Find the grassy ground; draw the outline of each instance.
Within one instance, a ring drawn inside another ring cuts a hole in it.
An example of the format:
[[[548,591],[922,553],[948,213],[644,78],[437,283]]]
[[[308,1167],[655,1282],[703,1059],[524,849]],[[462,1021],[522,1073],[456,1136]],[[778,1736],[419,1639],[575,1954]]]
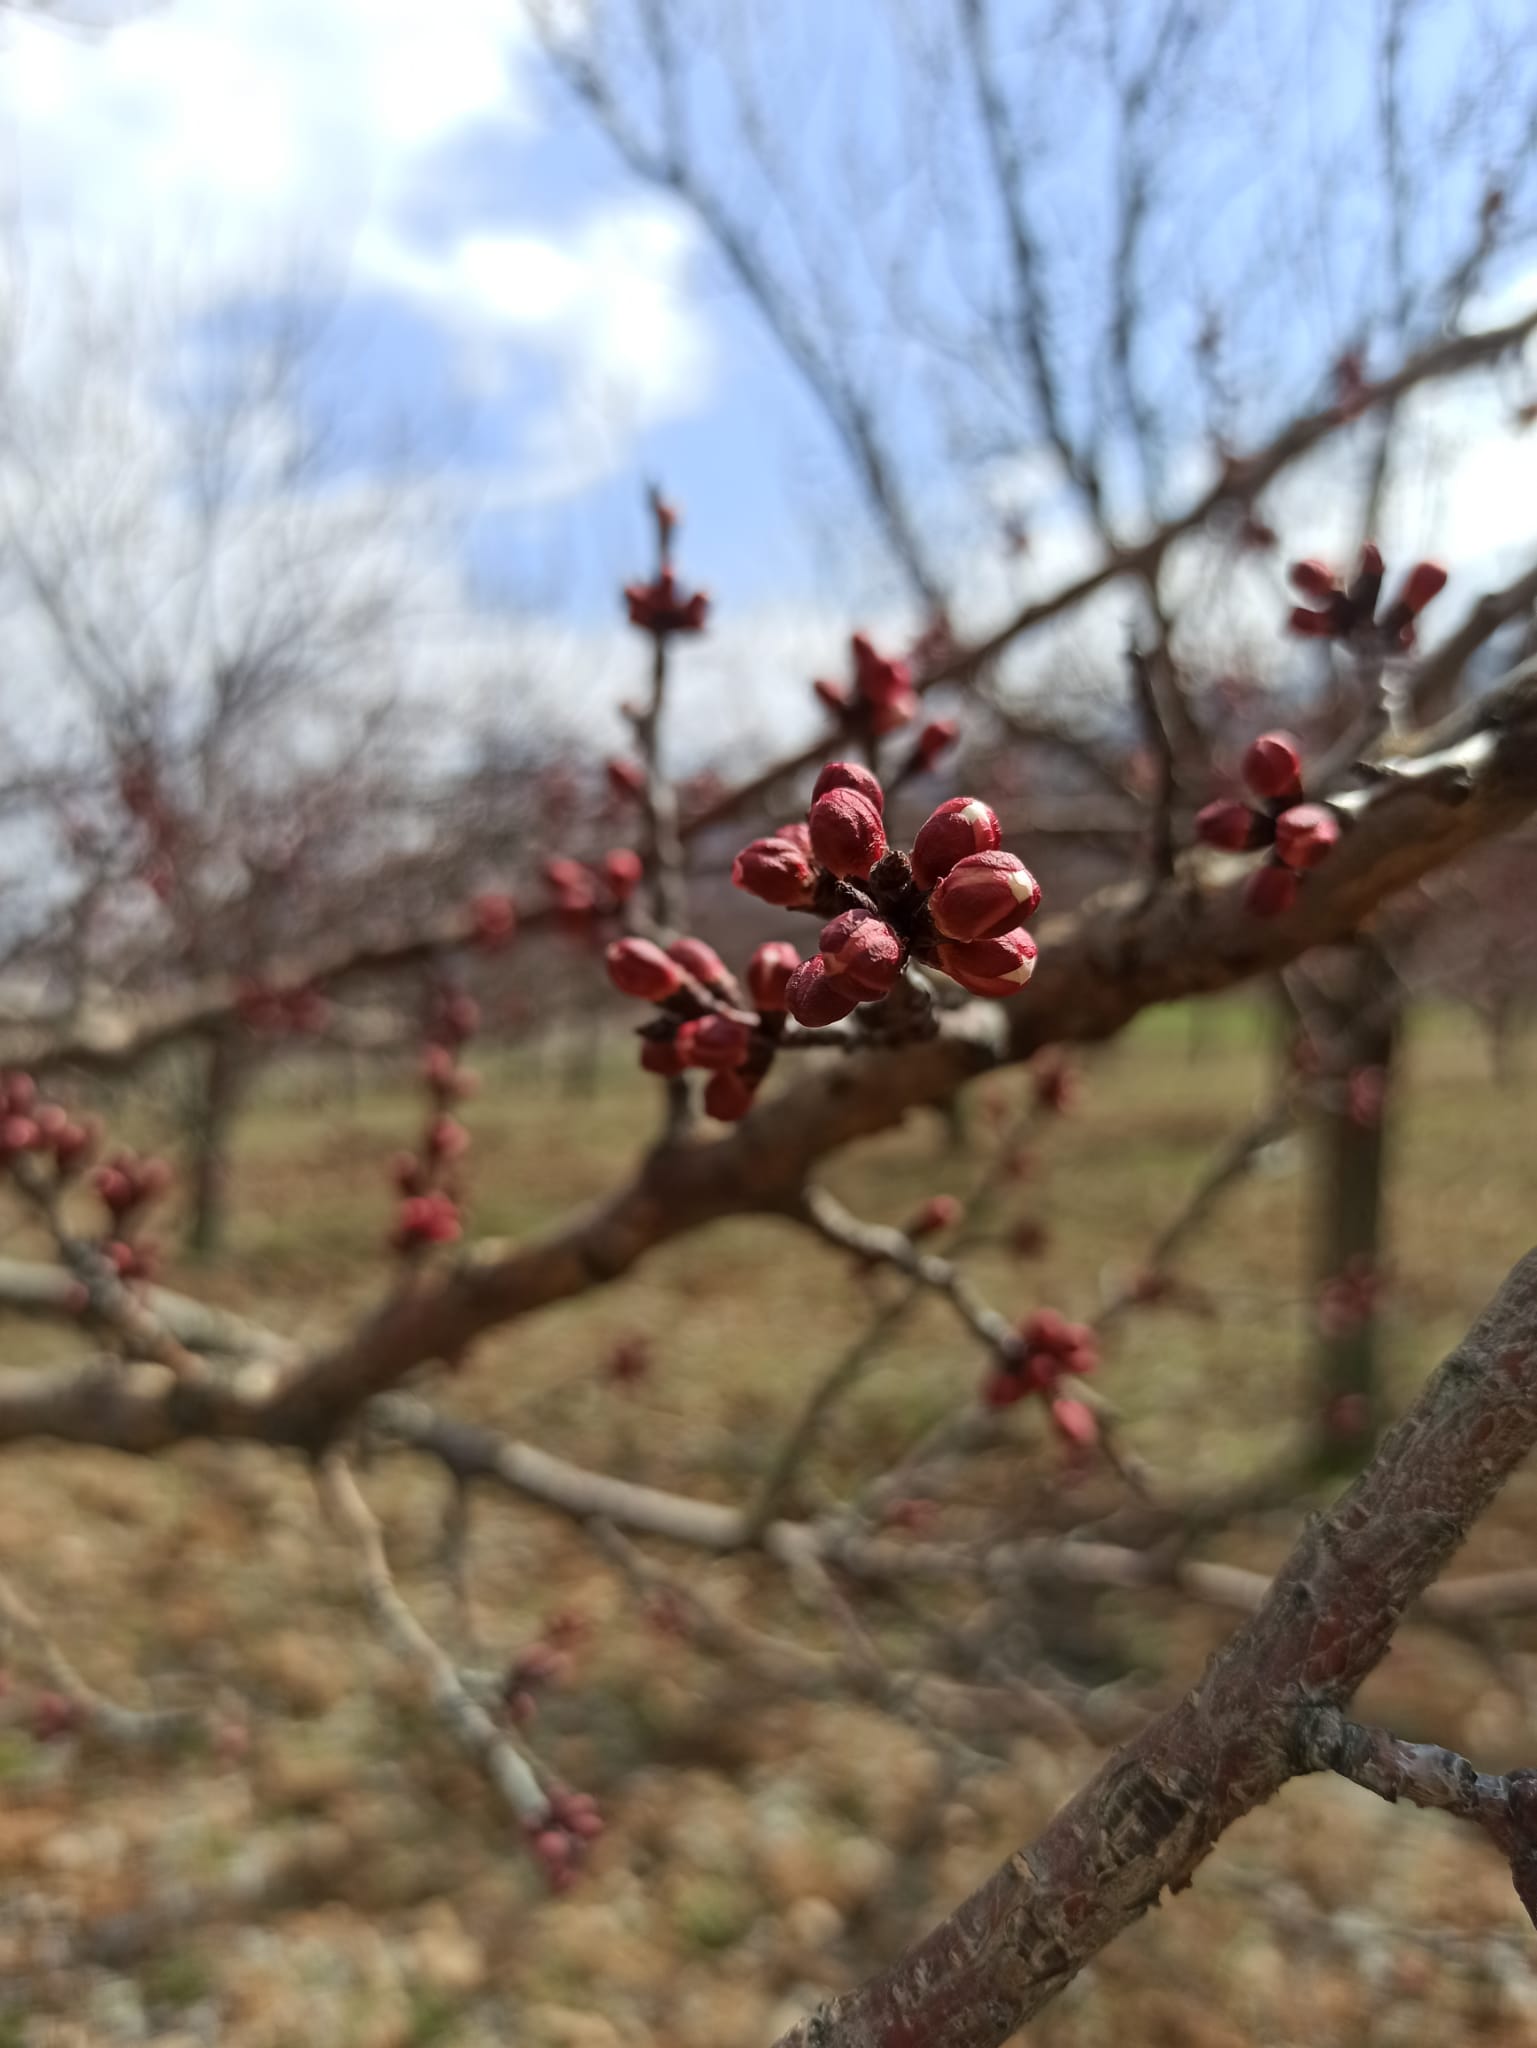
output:
[[[762,2048],[802,2001],[871,1967],[1018,1842],[1093,1765],[1093,1752],[1017,1740],[980,1759],[857,1706],[774,1698],[650,1628],[580,1534],[535,1510],[483,1499],[469,1522],[465,1606],[439,1570],[447,1498],[434,1472],[388,1457],[367,1475],[406,1590],[442,1636],[489,1664],[531,1639],[552,1607],[577,1608],[594,1624],[574,1685],[548,1699],[539,1733],[569,1780],[599,1793],[614,1823],[578,1893],[547,1902],[477,1780],[446,1755],[416,1693],[359,1618],[345,1553],[319,1524],[303,1474],[259,1452],[197,1446],[152,1466],[39,1446],[9,1457],[0,1508],[0,1561],[45,1612],[91,1678],[122,1696],[249,1701],[255,1737],[246,1754],[134,1763],[0,1728],[0,2048],[128,2041],[276,2048],[508,2043],[533,2048]],[[1299,1785],[1225,1841],[1190,1893],[1136,1930],[1029,2032],[1051,2046],[1537,2042],[1537,1954],[1499,1864],[1454,1827],[1331,1783]],[[773,1223],[735,1221],[662,1250],[629,1280],[487,1340],[444,1403],[572,1457],[709,1497],[733,1498],[764,1469],[796,1400],[869,1317],[870,1289],[840,1257]],[[1011,1313],[1045,1302],[1085,1315],[1265,1089],[1267,1023],[1251,1005],[1160,1015],[1088,1065],[1082,1107],[1036,1142],[1003,1213],[1047,1226],[1040,1257],[991,1246],[974,1260],[984,1291]],[[1205,1308],[1148,1311],[1122,1325],[1101,1375],[1136,1446],[1170,1482],[1194,1488],[1267,1464],[1307,1399],[1300,1153],[1284,1144],[1230,1197],[1184,1266]],[[1395,1399],[1406,1396],[1537,1231],[1531,1090],[1495,1091],[1471,1026],[1437,1016],[1413,1036],[1394,1181],[1390,1350]],[[406,1093],[278,1074],[241,1131],[233,1245],[217,1268],[168,1277],[297,1333],[331,1331],[378,1286],[385,1162],[416,1113]],[[617,1045],[585,1098],[530,1056],[489,1062],[473,1125],[477,1232],[521,1236],[601,1191],[648,1130],[653,1104]],[[974,1381],[979,1365],[939,1306],[927,1304],[890,1346],[831,1429],[810,1485],[839,1487],[887,1460]],[[1366,1702],[1407,1734],[1460,1743],[1493,1768],[1532,1760],[1537,1737],[1511,1687],[1465,1645],[1408,1630]],[[1086,1600],[1043,1620],[1083,1676],[1175,1690],[1224,1630],[1222,1620],[1148,1596]],[[926,1117],[836,1163],[829,1181],[860,1214],[900,1222],[928,1193],[964,1187],[976,1169]],[[1012,1446],[968,1475],[947,1512],[960,1529],[1052,1469],[1052,1448],[1026,1423]],[[243,1880],[284,1854],[303,1863],[287,1900],[154,1927],[118,1917]],[[706,1567],[708,1587],[770,1627],[816,1635],[778,1584],[739,1560]],[[1537,1485],[1522,1476],[1474,1541],[1471,1564],[1529,1562]],[[1286,1515],[1228,1534],[1217,1554],[1265,1565],[1287,1546]],[[613,1390],[601,1367],[617,1339],[648,1337],[655,1370],[636,1390]],[[65,1335],[18,1322],[3,1329],[8,1363],[67,1355]],[[1022,1098],[1017,1078],[974,1093],[976,1139]],[[1516,1627],[1508,1674],[1527,1674],[1537,1629]]]

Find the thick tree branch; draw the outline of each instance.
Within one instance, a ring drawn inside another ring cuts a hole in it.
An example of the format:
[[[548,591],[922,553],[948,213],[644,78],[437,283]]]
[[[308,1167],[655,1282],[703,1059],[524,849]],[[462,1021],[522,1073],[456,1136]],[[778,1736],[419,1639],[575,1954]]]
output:
[[[1510,1473],[1537,1443],[1537,1258],[1529,1253],[1335,1509],[1310,1523],[1259,1611],[1213,1660],[1198,1687],[1112,1758],[1031,1845],[1019,1851],[932,1933],[879,1976],[828,2004],[782,2037],[781,2048],[996,2048],[1062,1990],[1095,1954],[1170,1889],[1183,1888],[1226,1828],[1306,1767],[1308,1733],[1319,1710],[1342,1707],[1385,1653],[1403,1612],[1433,1581]]]

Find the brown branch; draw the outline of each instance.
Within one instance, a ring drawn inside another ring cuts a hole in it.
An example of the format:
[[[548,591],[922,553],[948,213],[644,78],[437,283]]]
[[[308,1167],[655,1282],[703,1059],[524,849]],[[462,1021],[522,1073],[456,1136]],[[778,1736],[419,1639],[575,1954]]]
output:
[[[1351,827],[1327,863],[1310,875],[1292,912],[1258,920],[1244,908],[1241,859],[1197,855],[1151,896],[1139,885],[1110,890],[1040,929],[1041,960],[1028,992],[1010,1005],[974,1001],[945,1014],[934,1038],[897,1048],[875,1047],[808,1072],[720,1138],[660,1146],[649,1154],[634,1177],[594,1209],[519,1247],[489,1244],[394,1294],[336,1345],[258,1385],[255,1366],[230,1381],[193,1389],[175,1405],[141,1378],[106,1402],[102,1422],[145,1450],[196,1433],[250,1435],[282,1443],[323,1445],[370,1399],[429,1361],[460,1358],[479,1335],[494,1327],[618,1277],[652,1248],[722,1217],[748,1213],[794,1215],[810,1170],[830,1152],[897,1123],[911,1108],[944,1102],[968,1079],[1057,1042],[1108,1038],[1149,1005],[1228,987],[1355,932],[1382,900],[1537,809],[1537,661],[1444,728],[1445,745],[1398,761],[1371,787],[1331,799]],[[76,1431],[82,1426],[61,1382],[0,1397],[0,1441],[26,1417],[50,1413]]]
[[[1029,1847],[1017,1852],[935,1930],[879,1976],[827,2004],[781,2038],[783,2048],[997,2048],[1168,1889],[1182,1889],[1228,1825],[1274,1795],[1301,1768],[1311,1716],[1344,1705],[1386,1652],[1402,1612],[1431,1584],[1510,1473],[1537,1443],[1537,1259],[1524,1259],[1358,1480],[1329,1513],[1310,1522],[1259,1611],[1213,1660],[1199,1685],[1109,1761]]]
[[[525,1827],[541,1825],[549,1816],[550,1806],[532,1765],[468,1690],[456,1666],[426,1630],[399,1593],[387,1558],[381,1526],[364,1498],[344,1457],[332,1452],[320,1468],[318,1483],[325,1508],[356,1551],[362,1595],[376,1626],[398,1655],[421,1674],[435,1713],[463,1753],[481,1770],[509,1810]]]
[[[1323,1705],[1304,1716],[1298,1755],[1301,1769],[1331,1771],[1393,1803],[1401,1798],[1424,1809],[1442,1811],[1476,1822],[1508,1859],[1516,1893],[1537,1927],[1537,1772],[1526,1768],[1502,1775],[1482,1773],[1464,1757],[1442,1747],[1403,1741],[1385,1730],[1352,1722],[1335,1707]]]

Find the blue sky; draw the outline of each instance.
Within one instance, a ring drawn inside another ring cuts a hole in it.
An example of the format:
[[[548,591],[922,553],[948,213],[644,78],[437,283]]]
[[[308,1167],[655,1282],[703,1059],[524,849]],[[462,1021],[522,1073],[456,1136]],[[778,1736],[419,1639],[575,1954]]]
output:
[[[559,630],[598,636],[614,618],[616,582],[644,565],[643,479],[658,475],[686,504],[686,561],[764,657],[810,673],[870,609],[901,612],[826,433],[683,209],[634,180],[550,76],[506,0],[170,0],[100,40],[23,23],[8,25],[0,72],[13,240],[33,307],[69,271],[190,284],[214,330],[227,303],[306,279],[336,301],[331,348],[315,397],[347,418],[343,444],[363,469],[380,466],[399,419],[475,507],[463,568],[472,598],[510,604]],[[1235,0],[1231,33],[1185,90],[1202,119],[1158,153],[1180,196],[1155,249],[1145,374],[1173,428],[1172,488],[1199,473],[1182,354],[1211,278],[1237,279],[1226,312],[1247,372],[1245,428],[1261,432],[1313,389],[1305,379],[1373,313],[1382,230],[1355,130],[1369,115],[1373,79],[1359,52],[1375,6],[1266,8]],[[911,347],[876,333],[859,247],[911,252],[921,296],[989,291],[1002,266],[1001,224],[965,197],[975,166],[956,112],[964,82],[936,67],[899,77],[876,30],[898,15],[890,0],[760,8],[729,0],[711,18],[773,28],[776,64],[765,88],[815,196],[873,377],[912,396],[900,410],[899,451],[933,512],[969,548],[978,531]],[[1097,318],[1095,267],[1108,229],[1100,206],[1108,128],[1064,41],[1046,51],[1009,40],[1007,25],[1036,10],[1002,8],[1004,83],[1052,151],[1043,218],[1062,246],[1069,305]],[[1475,575],[1533,534],[1531,448],[1514,446],[1487,405],[1451,422],[1468,480],[1434,494],[1439,547]],[[1022,568],[990,554],[972,579],[980,612],[1074,558],[1075,536],[1023,423],[987,474],[999,507],[1018,499],[1048,540]],[[1431,107],[1482,20],[1519,24],[1523,0],[1421,0],[1411,60],[1415,91]],[[1424,162],[1413,244],[1427,265],[1465,221],[1478,148]],[[949,148],[964,227],[947,248],[923,233],[917,159],[932,167]],[[695,115],[707,147],[731,141],[720,79],[698,67]],[[744,205],[774,240],[773,205],[743,174]],[[1503,285],[1502,312],[1521,299],[1531,253]],[[1311,174],[1290,189],[1265,176],[1293,159]],[[920,32],[940,22],[939,0],[911,0]],[[854,191],[863,190],[859,239],[842,233]]]

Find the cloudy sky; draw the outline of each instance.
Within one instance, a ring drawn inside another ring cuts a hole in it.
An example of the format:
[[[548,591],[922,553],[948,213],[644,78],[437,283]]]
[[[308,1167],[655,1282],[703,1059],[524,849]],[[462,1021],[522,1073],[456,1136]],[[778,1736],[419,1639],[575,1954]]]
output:
[[[835,493],[817,505],[818,478],[837,472],[836,454],[686,212],[633,179],[552,79],[504,0],[164,0],[100,39],[12,20],[0,46],[3,171],[25,320],[67,275],[189,279],[208,306],[302,276],[337,294],[338,389],[378,426],[404,412],[442,434],[442,462],[472,483],[478,507],[465,569],[479,594],[514,600],[552,632],[591,636],[594,668],[608,672],[614,581],[641,564],[640,482],[658,474],[687,504],[689,560],[722,600],[722,626],[750,621],[751,662],[725,642],[742,688],[835,651],[852,607],[825,563],[842,514]],[[1432,495],[1438,546],[1469,579],[1493,573],[1533,541],[1532,445],[1511,440],[1509,389],[1441,417],[1461,464]],[[875,114],[876,141],[899,140],[912,111],[868,63],[855,0],[846,13],[790,6],[799,24],[847,29],[825,66]],[[1300,135],[1341,103],[1333,10],[1293,9],[1300,56],[1326,83],[1293,110]],[[982,603],[1074,556],[1075,535],[1053,531],[1047,502],[1031,565],[992,564],[975,582]],[[1318,299],[1348,336],[1355,249],[1348,235],[1328,255]],[[1233,183],[1219,137],[1188,170],[1193,210]],[[1464,15],[1456,0],[1435,0],[1418,58],[1432,70]],[[1482,312],[1509,312],[1526,296],[1531,268],[1501,279]],[[1249,246],[1256,222],[1237,213],[1212,231]],[[1252,151],[1262,140],[1244,113],[1231,144]],[[1245,50],[1258,49],[1263,10],[1242,25]],[[1169,293],[1170,321],[1195,317],[1191,303]],[[1027,447],[1004,473],[1028,477],[1034,457]],[[1262,49],[1261,70],[1286,55]]]

